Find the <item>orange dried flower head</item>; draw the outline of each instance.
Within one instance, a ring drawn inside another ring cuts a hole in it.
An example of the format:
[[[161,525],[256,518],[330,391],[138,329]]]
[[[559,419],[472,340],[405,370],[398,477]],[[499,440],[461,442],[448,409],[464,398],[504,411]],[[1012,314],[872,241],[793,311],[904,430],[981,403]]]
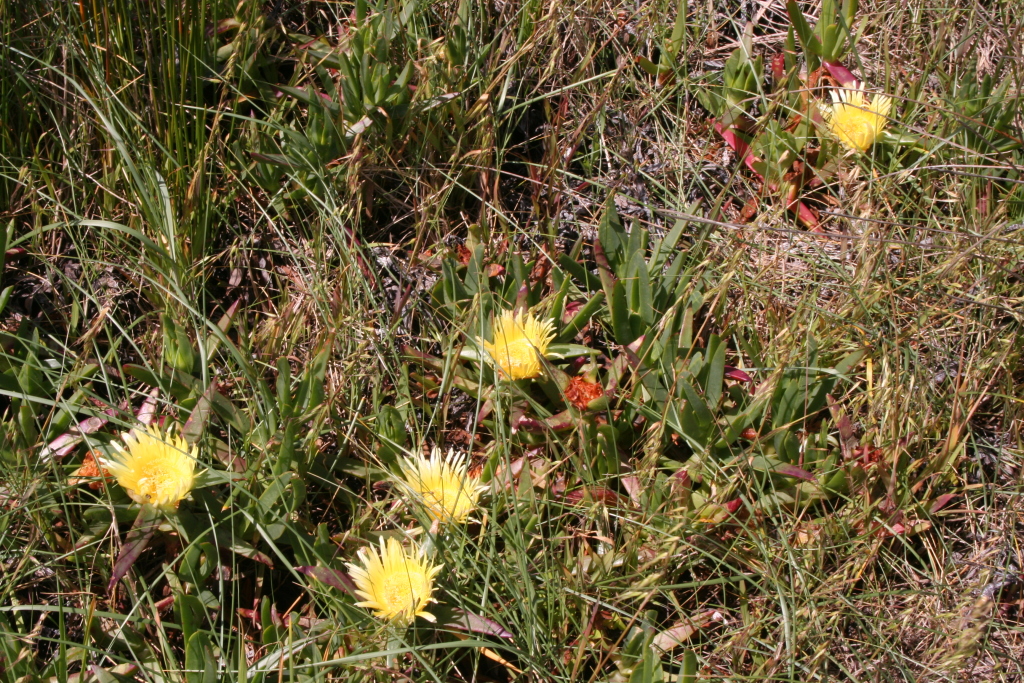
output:
[[[98,457],[102,457],[102,452],[89,450],[84,457],[81,466],[74,472],[69,480],[70,485],[75,486],[86,482],[91,490],[98,490],[102,489],[105,481],[111,479],[111,475],[107,469],[100,466],[98,462]]]
[[[565,390],[565,397],[572,405],[581,410],[585,410],[590,403],[603,395],[604,391],[600,384],[588,381],[580,376],[574,376],[570,378],[569,383]]]

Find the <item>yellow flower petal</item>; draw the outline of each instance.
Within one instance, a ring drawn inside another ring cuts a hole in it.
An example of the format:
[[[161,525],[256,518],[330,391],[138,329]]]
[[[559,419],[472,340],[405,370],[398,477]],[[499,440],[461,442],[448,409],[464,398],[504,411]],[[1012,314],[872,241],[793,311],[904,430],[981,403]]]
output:
[[[831,105],[822,105],[821,110],[831,133],[847,148],[863,153],[867,151],[881,136],[887,124],[892,102],[886,95],[875,94],[869,103],[862,84],[855,84],[853,88],[833,90],[831,94],[833,102]]]
[[[540,357],[545,355],[549,345],[555,336],[553,321],[549,320],[543,322],[531,315],[523,313],[514,314],[510,311],[506,311],[494,321],[493,334],[493,342],[481,341],[483,347],[502,376],[513,380],[535,378],[541,374]]]
[[[124,444],[112,443],[115,453],[112,458],[102,460],[102,464],[136,502],[163,508],[174,508],[193,488],[198,449],[194,446],[190,448],[183,438],[170,430],[163,432],[157,427],[151,425],[146,430],[135,429],[121,435]]]
[[[420,454],[402,460],[401,465],[404,479],[403,486],[415,500],[422,505],[432,520],[463,522],[476,507],[478,497],[485,487],[481,487],[477,478],[468,476],[468,463],[465,456],[457,456],[451,450],[446,458],[442,456],[440,449],[434,448],[429,459]]]
[[[357,587],[356,594],[363,600],[355,604],[375,611],[374,615],[384,620],[407,625],[417,615],[434,622],[435,617],[424,610],[428,603],[433,601],[433,580],[443,565],[431,566],[416,555],[408,555],[396,538],[389,538],[386,543],[382,537],[379,554],[372,548],[363,548],[358,552],[360,564],[348,563],[349,572]]]

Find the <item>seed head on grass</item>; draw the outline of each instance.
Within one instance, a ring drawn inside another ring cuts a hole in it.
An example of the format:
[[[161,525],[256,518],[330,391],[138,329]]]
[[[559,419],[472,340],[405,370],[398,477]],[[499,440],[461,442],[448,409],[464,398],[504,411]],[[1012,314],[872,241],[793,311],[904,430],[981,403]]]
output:
[[[855,84],[853,88],[831,90],[832,104],[822,105],[821,110],[830,131],[843,145],[852,150],[863,153],[867,151],[881,136],[888,122],[888,118],[891,108],[891,97],[875,93],[869,102],[862,84]]]
[[[485,350],[502,376],[514,380],[535,378],[541,374],[540,356],[544,356],[555,335],[552,320],[542,321],[532,315],[524,313],[514,314],[510,311],[506,311],[494,321],[493,342],[481,341]]]
[[[415,500],[423,506],[433,521],[459,523],[465,521],[476,507],[478,498],[484,487],[479,486],[479,479],[468,476],[468,463],[465,455],[457,455],[450,451],[447,457],[442,456],[441,449],[433,448],[430,459],[420,454],[404,459],[401,464],[404,479],[403,486]]]
[[[389,538],[386,543],[382,538],[379,555],[373,548],[364,548],[359,551],[359,563],[348,563],[350,574],[357,587],[356,594],[363,600],[356,605],[371,609],[378,618],[400,625],[408,625],[416,615],[433,622],[436,618],[425,610],[428,603],[433,602],[433,579],[443,566],[432,566],[415,553],[409,555],[395,538]]]
[[[123,445],[117,442],[113,444],[115,455],[102,461],[102,465],[120,484],[134,501],[163,509],[174,509],[193,488],[198,449],[194,446],[190,448],[183,437],[172,430],[163,431],[152,425],[144,430],[138,428],[122,434]]]

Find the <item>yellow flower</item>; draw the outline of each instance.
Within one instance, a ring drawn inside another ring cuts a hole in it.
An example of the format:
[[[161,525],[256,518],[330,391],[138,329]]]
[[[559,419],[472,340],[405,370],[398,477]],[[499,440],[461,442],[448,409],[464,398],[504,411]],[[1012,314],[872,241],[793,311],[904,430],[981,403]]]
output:
[[[481,341],[484,348],[503,376],[513,380],[535,378],[541,374],[540,356],[544,356],[550,343],[554,338],[553,320],[542,322],[531,315],[522,313],[514,314],[510,311],[505,311],[495,322],[493,328],[493,342]]]
[[[478,498],[484,487],[478,486],[478,478],[468,476],[468,463],[466,457],[457,455],[451,450],[447,458],[443,457],[440,449],[434,448],[429,459],[420,454],[401,461],[404,480],[404,486],[417,501],[423,505],[432,520],[460,522],[464,521],[475,508]]]
[[[892,100],[886,95],[875,94],[869,103],[862,84],[855,83],[852,89],[840,89],[830,91],[833,103],[829,105],[822,105],[821,110],[831,133],[846,147],[859,152],[866,152],[882,134],[887,123]]]
[[[435,617],[424,610],[427,604],[433,601],[433,577],[442,569],[442,565],[431,566],[415,555],[408,555],[399,542],[393,538],[388,538],[386,545],[382,537],[379,555],[375,550],[364,548],[358,552],[361,564],[348,563],[349,572],[357,587],[356,594],[363,600],[356,605],[373,610],[376,616],[384,620],[406,625],[417,615],[431,621],[435,621]]]
[[[191,490],[194,483],[197,448],[188,446],[183,437],[174,434],[172,429],[163,433],[158,427],[150,425],[146,430],[135,429],[122,435],[124,446],[116,442],[112,444],[116,453],[111,459],[104,458],[102,464],[136,502],[163,508],[176,508],[178,504]]]

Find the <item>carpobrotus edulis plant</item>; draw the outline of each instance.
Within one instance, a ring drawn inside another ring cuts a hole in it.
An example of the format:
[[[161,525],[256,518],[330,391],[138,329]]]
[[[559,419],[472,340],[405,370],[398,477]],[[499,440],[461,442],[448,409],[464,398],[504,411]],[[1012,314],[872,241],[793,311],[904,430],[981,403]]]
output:
[[[483,347],[502,376],[512,380],[536,378],[541,374],[541,364],[540,357],[546,354],[549,345],[555,336],[552,320],[543,321],[527,313],[522,312],[515,314],[510,311],[506,311],[494,320],[493,342],[481,341]]]
[[[382,538],[379,553],[374,548],[364,548],[359,551],[359,563],[348,563],[349,572],[356,585],[356,595],[363,599],[356,605],[372,610],[377,617],[400,626],[409,624],[416,615],[435,622],[435,617],[425,610],[428,603],[433,602],[434,578],[443,565],[431,565],[415,551],[410,555],[396,539],[390,538],[385,542]]]
[[[457,455],[451,450],[446,458],[436,446],[428,459],[420,453],[403,459],[401,463],[403,478],[403,486],[414,500],[423,506],[430,518],[435,521],[460,523],[466,520],[476,507],[479,496],[484,489],[477,478],[468,476],[468,462],[465,455]]]
[[[857,83],[851,88],[831,90],[832,104],[822,104],[821,110],[830,131],[845,147],[861,153],[866,152],[881,136],[888,122],[888,118],[891,108],[891,98],[877,93],[869,100],[862,84]]]
[[[114,456],[102,459],[102,465],[117,481],[137,503],[167,510],[176,509],[181,500],[189,494],[194,484],[198,449],[194,446],[190,447],[182,436],[171,428],[165,431],[152,425],[144,429],[136,428],[122,434],[123,443],[113,442]]]

